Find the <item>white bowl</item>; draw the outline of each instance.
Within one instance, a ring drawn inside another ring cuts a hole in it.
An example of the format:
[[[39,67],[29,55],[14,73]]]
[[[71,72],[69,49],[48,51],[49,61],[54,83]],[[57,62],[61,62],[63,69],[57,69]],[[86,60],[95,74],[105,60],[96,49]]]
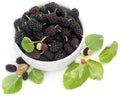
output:
[[[15,44],[17,51],[22,58],[31,66],[40,70],[47,71],[55,71],[63,69],[66,67],[76,59],[79,55],[84,43],[84,39],[85,37],[83,32],[83,37],[79,46],[78,47],[73,53],[66,57],[62,59],[55,61],[41,61],[33,59],[24,54],[21,50],[15,42]]]

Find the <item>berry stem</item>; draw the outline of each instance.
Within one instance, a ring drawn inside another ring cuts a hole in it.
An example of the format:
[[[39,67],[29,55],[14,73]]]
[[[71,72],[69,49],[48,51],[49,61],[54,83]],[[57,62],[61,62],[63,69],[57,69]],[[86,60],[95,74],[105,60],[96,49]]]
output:
[[[41,43],[49,36],[45,36],[44,38],[43,36],[43,39],[39,41],[35,41],[32,43]]]
[[[17,26],[18,33],[19,32],[21,31],[19,26]]]
[[[48,10],[48,14],[51,14],[50,10]]]
[[[44,54],[44,52],[43,50],[40,54],[40,55]]]
[[[54,12],[55,15],[56,13],[58,8],[56,8]]]
[[[24,15],[29,19],[27,20],[31,20],[29,16],[28,15]]]
[[[48,46],[53,46],[49,44],[48,44]]]
[[[55,28],[59,27],[57,26],[59,25],[55,25]]]
[[[68,41],[68,37],[66,36],[65,35],[65,40]]]
[[[39,14],[40,17],[42,17],[42,14]]]
[[[67,12],[65,10],[65,17],[67,17]]]
[[[43,23],[43,26],[47,24],[45,23]]]

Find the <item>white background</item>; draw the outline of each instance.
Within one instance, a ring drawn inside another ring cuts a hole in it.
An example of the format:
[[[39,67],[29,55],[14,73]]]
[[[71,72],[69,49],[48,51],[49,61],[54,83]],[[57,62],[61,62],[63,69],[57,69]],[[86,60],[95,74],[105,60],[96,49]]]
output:
[[[63,70],[55,72],[46,72],[45,74],[45,78],[43,84],[39,85],[34,84],[28,80],[23,83],[23,86],[21,91],[16,94],[9,95],[5,95],[0,85],[0,96],[106,96],[104,95],[109,96],[107,95],[114,96],[120,96],[120,50],[117,55],[113,60],[111,63],[104,65],[104,77],[102,81],[96,81],[89,79],[80,87],[76,89],[72,90],[67,90],[63,87],[62,78],[63,74],[65,70]],[[80,17],[84,27],[84,31],[87,35],[91,33],[102,34],[104,35],[104,47],[109,44],[113,42],[112,41],[116,40],[116,41],[120,42],[120,0],[58,0],[53,0],[55,1],[68,6],[71,8],[75,7],[79,9],[80,13]],[[2,83],[3,78],[10,74],[10,73],[5,70],[5,65],[10,63],[15,64],[15,59],[19,56],[16,51],[14,47],[14,31],[13,24],[14,20],[21,16],[22,13],[26,11],[31,7],[35,5],[39,5],[50,1],[48,0],[1,0],[0,3],[0,84]]]

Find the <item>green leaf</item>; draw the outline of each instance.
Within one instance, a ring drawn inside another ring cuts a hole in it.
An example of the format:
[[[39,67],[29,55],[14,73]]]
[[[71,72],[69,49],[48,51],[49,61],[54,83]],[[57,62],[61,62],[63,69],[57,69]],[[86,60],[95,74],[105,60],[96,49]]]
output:
[[[30,38],[26,37],[24,37],[21,43],[21,45],[25,51],[29,53],[33,52],[33,51],[35,47],[33,43]]]
[[[5,94],[10,94],[15,93],[21,90],[22,86],[22,77],[19,77],[15,75],[10,75],[5,78],[4,79],[2,82],[2,87],[4,91]]]
[[[92,35],[88,35],[85,39],[86,46],[92,50],[93,52],[97,51],[101,49],[103,45],[103,36],[102,35],[94,34],[90,34]]]
[[[37,84],[41,84],[44,78],[44,76],[43,72],[37,69],[32,69],[30,73],[29,74],[29,79],[33,82]]]
[[[99,60],[104,63],[109,63],[114,57],[117,53],[118,48],[118,44],[115,40],[110,46],[108,46],[105,48],[104,49],[100,54],[99,56]]]
[[[101,80],[103,77],[104,70],[102,64],[99,63],[99,62],[92,60],[88,60],[87,62],[89,70],[89,74],[90,78],[91,78],[95,80],[96,79],[97,80]]]
[[[73,89],[82,85],[87,79],[89,75],[88,67],[87,64],[81,64],[74,62],[72,64],[68,66],[68,68],[65,72],[63,77],[63,81],[65,88],[69,89]]]

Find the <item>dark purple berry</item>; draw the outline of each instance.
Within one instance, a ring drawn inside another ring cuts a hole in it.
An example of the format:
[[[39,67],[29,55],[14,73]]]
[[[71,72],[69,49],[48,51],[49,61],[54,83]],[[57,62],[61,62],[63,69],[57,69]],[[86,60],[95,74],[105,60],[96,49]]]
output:
[[[69,43],[65,43],[67,44],[64,44],[64,49],[67,54],[71,54],[74,50],[73,49]]]
[[[33,37],[37,39],[35,40],[41,40],[44,36],[43,32],[33,32],[32,38]]]
[[[83,33],[83,32],[79,25],[75,27],[74,30],[75,34],[79,37],[82,37]]]
[[[83,29],[80,19],[77,19],[76,21],[80,26],[83,33]]]
[[[45,14],[49,13],[48,12],[47,7],[46,6],[42,6],[40,9],[40,11],[44,13]]]
[[[79,15],[79,13],[78,9],[75,8],[74,7],[68,15],[72,16],[72,17],[76,19],[74,20],[77,20]]]
[[[18,18],[20,19],[16,19],[14,22],[14,26],[17,31],[20,31],[23,23],[25,23],[26,20],[22,18]]]
[[[49,51],[46,51],[45,50],[44,55],[48,60],[52,61],[54,58],[54,54],[53,53]]]
[[[22,75],[23,80],[27,80],[28,78],[28,72],[24,72]]]
[[[55,36],[55,39],[59,41],[63,41],[63,39],[59,33],[58,32]]]
[[[62,42],[56,41],[57,42],[53,42],[49,48],[51,52],[56,52],[61,49],[63,45]]]
[[[23,57],[18,57],[16,60],[16,61],[17,64],[21,64],[25,63],[26,65],[26,62],[21,58]]]
[[[66,28],[65,27],[61,33],[61,36],[64,38],[66,38],[70,36],[71,32],[71,30],[69,30]]]
[[[44,51],[46,51],[48,48],[47,44],[42,44],[41,49]]]
[[[10,72],[14,72],[18,69],[17,68],[15,65],[9,64],[7,65],[6,66],[6,70]]]
[[[29,28],[34,32],[38,32],[42,30],[42,24],[34,19],[30,19],[27,23]]]
[[[57,32],[56,28],[54,27],[56,26],[50,26],[46,29],[45,30],[45,34],[48,36],[54,36]]]
[[[66,52],[62,49],[58,51],[55,55],[55,60],[59,60],[65,57],[66,57]]]
[[[63,8],[58,7],[60,8],[57,8],[56,12],[57,16],[59,16],[60,18],[60,16],[64,17],[65,16],[65,12],[61,9]]]
[[[16,31],[15,36],[15,40],[16,44],[21,45],[22,38],[23,39],[26,35],[26,34],[22,29],[20,32]]]
[[[46,16],[46,17],[48,21],[50,24],[54,24],[54,25],[58,23],[58,18],[56,14],[52,13],[47,15]]]
[[[47,9],[48,10],[51,12],[54,12],[57,7],[58,9],[59,5],[54,2],[52,2],[45,5],[45,6]]]
[[[67,18],[59,17],[58,20],[58,24],[61,26],[65,27],[69,27],[70,25],[70,23]]]
[[[35,14],[36,12],[40,12],[38,11],[40,10],[38,6],[36,6],[32,7],[29,11],[31,14]]]
[[[73,39],[70,41],[71,46],[75,49],[79,46],[79,39],[75,38],[71,38]]]
[[[26,53],[26,55],[37,60],[39,59],[41,55],[39,51],[35,50],[31,53]]]
[[[83,50],[83,55],[86,56],[91,56],[92,54],[92,50],[87,47]]]

